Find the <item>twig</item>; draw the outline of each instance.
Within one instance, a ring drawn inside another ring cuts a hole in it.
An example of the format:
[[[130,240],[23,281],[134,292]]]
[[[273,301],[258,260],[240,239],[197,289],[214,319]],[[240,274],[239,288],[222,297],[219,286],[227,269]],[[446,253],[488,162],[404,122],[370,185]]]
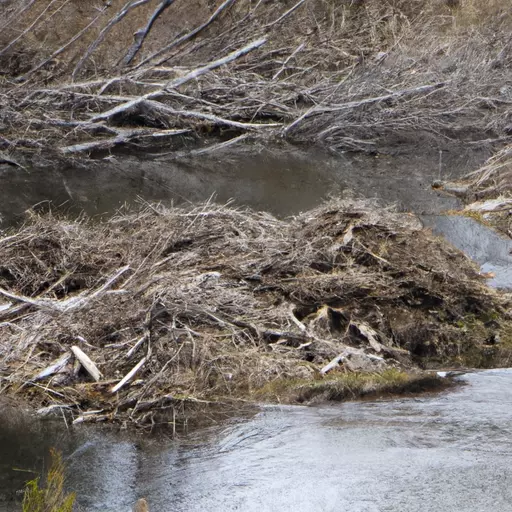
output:
[[[102,30],[96,39],[88,48],[73,70],[71,77],[74,79],[90,56],[103,41],[111,28],[122,20],[131,10],[152,0],[138,0],[136,1],[128,1],[123,7],[107,24]]]
[[[130,63],[139,51],[143,44],[143,43],[150,31],[155,22],[158,18],[175,0],[162,0],[161,4],[157,8],[152,15],[147,24],[145,28],[138,30],[134,35],[135,40],[133,44],[128,51],[124,59],[123,58],[123,63],[125,66],[130,64]]]
[[[271,28],[277,24],[278,24],[286,18],[308,0],[301,0],[298,2],[291,8],[274,21],[266,25],[265,28],[267,29]]]
[[[187,41],[191,40],[206,28],[226,9],[237,0],[226,0],[221,4],[207,21],[183,36],[174,41],[164,48],[154,53],[145,59],[134,68],[138,69],[147,63],[172,49],[173,48],[182,44]],[[169,58],[166,58],[156,64],[159,65],[166,61]]]
[[[133,108],[148,100],[155,99],[165,94],[165,90],[176,88],[212,70],[229,63],[264,45],[267,39],[263,38],[249,44],[238,50],[233,52],[222,58],[212,62],[205,66],[196,69],[184,76],[168,82],[162,89],[146,94],[93,117],[91,119],[92,123],[108,119],[118,114]],[[159,108],[168,108],[163,106]]]

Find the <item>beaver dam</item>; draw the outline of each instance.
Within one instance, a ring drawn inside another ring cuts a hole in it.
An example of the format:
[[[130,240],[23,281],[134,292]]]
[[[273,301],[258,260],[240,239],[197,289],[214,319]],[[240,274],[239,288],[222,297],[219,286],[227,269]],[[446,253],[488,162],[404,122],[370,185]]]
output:
[[[0,234],[0,393],[28,399],[44,414],[55,413],[75,422],[115,421],[150,426],[184,419],[211,406],[269,401],[301,402],[419,389],[436,384],[423,370],[439,367],[508,365],[511,339],[508,295],[489,289],[475,266],[460,252],[423,230],[417,218],[363,202],[338,200],[284,221],[263,213],[207,203],[170,209],[152,205],[99,222],[32,214],[23,226]],[[281,142],[326,149],[334,156],[346,152],[382,156],[439,154],[439,180],[455,178],[441,175],[457,144],[498,158],[512,135],[510,81],[512,15],[507,1],[433,0],[354,1],[141,0],[95,3],[72,0],[5,0],[1,2],[0,61],[0,164],[10,172],[12,193],[1,213],[9,218],[26,207],[29,168],[49,177],[44,190],[55,193],[50,177],[59,166],[80,166],[85,172],[103,164],[112,170],[120,153],[166,155],[172,160],[256,142],[269,147]],[[188,175],[196,198],[203,179]],[[61,185],[73,201],[73,192],[63,178]],[[478,182],[486,188],[485,169]]]
[[[141,212],[120,214],[101,224],[33,214],[22,228],[4,233],[0,241],[0,393],[26,398],[44,414],[56,412],[76,421],[112,421],[148,425],[177,421],[209,406],[264,401],[306,402],[316,399],[343,399],[379,392],[400,392],[432,386],[434,379],[419,370],[443,365],[466,366],[507,365],[511,338],[508,297],[487,287],[477,269],[463,254],[423,229],[416,217],[362,202],[339,200],[284,221],[265,213],[205,203],[199,206],[167,209],[149,204]]]

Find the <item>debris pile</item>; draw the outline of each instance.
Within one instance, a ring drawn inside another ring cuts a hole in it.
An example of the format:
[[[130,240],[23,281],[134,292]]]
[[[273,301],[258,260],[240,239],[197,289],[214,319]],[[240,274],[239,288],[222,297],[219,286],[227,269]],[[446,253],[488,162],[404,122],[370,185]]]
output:
[[[45,0],[37,1],[9,0],[0,2],[0,18],[4,18],[0,33],[0,125],[2,132],[0,147],[8,160],[17,161],[16,154],[34,156],[34,161],[76,158],[121,146],[181,148],[203,141],[237,143],[250,137],[264,140],[284,138],[294,142],[316,143],[333,149],[374,152],[406,141],[416,145],[420,133],[425,144],[434,139],[442,146],[448,138],[486,145],[493,141],[504,141],[510,134],[510,66],[512,54],[509,38],[512,22],[509,5],[504,0],[451,2],[447,0],[339,1],[254,2],[247,0],[188,1],[150,0],[135,1],[111,0],[99,6],[89,2]]]
[[[505,299],[484,285],[476,269],[462,254],[423,230],[414,216],[378,209],[364,202],[335,201],[285,222],[267,214],[211,204],[171,209],[150,205],[138,214],[122,214],[99,224],[86,220],[71,221],[50,215],[33,215],[22,228],[0,237],[0,394],[23,394],[46,412],[67,411],[75,421],[130,421],[142,425],[157,421],[164,413],[182,417],[195,405],[249,398],[274,381],[305,384],[354,371],[378,375],[390,368],[407,369],[439,363],[464,364],[466,356],[480,350],[490,336],[504,326]]]

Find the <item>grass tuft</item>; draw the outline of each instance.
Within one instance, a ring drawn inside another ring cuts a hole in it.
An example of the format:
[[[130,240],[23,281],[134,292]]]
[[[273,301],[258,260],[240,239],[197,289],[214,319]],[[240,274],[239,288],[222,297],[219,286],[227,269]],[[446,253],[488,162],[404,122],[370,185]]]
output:
[[[75,499],[75,493],[65,494],[64,489],[65,467],[60,453],[52,448],[51,453],[52,462],[46,480],[46,487],[41,487],[39,478],[29,481],[26,485],[23,501],[22,512],[72,512]]]

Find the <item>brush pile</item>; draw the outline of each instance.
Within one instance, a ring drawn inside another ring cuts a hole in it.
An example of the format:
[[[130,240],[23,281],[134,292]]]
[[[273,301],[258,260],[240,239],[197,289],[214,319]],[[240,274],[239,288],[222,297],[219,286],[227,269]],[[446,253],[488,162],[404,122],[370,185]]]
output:
[[[363,202],[336,201],[285,222],[266,214],[210,204],[195,207],[167,209],[148,205],[139,214],[121,214],[101,224],[34,215],[25,226],[0,238],[0,394],[23,395],[45,410],[67,410],[76,421],[131,421],[138,425],[158,423],[165,414],[186,415],[190,406],[250,398],[274,381],[314,383],[340,371],[382,372],[386,368],[411,368],[441,364],[462,364],[486,351],[500,334],[506,344],[506,299],[486,287],[474,266],[459,252],[425,232],[413,216],[380,209]]]
[[[85,2],[74,0],[8,0],[0,3],[0,149],[12,157],[16,151],[42,159],[75,158],[121,146],[181,148],[205,140],[234,143],[247,138],[274,139],[284,137],[290,141],[321,144],[333,150],[383,151],[404,142],[417,143],[419,133],[441,142],[453,139],[482,144],[510,139],[512,122],[510,83],[512,15],[507,1],[451,0],[340,0],[257,1],[149,0]]]

